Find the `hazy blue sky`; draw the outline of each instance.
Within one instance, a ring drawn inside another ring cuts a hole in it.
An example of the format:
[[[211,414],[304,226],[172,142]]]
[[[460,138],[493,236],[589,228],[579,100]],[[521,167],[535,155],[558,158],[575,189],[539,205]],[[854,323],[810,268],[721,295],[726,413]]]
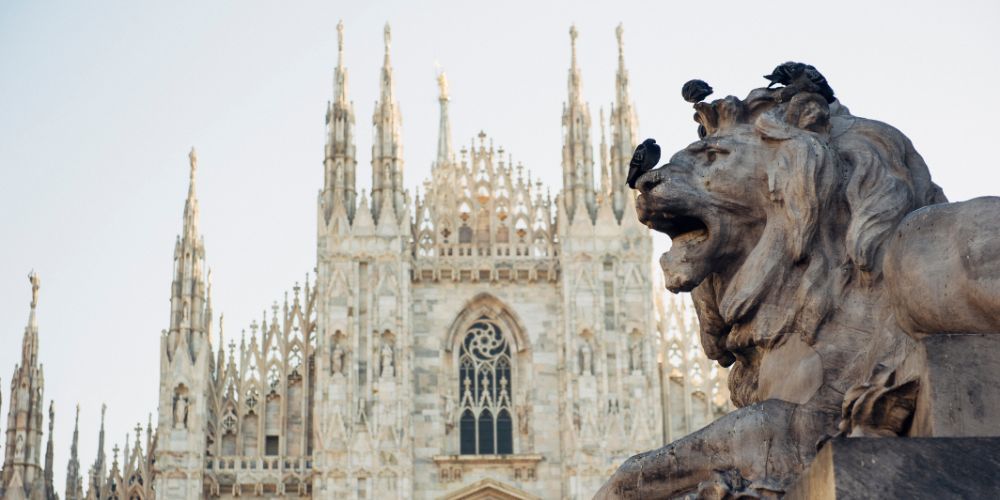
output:
[[[699,76],[716,87],[716,97],[747,94],[779,62],[798,59],[818,66],[853,113],[886,121],[908,133],[951,200],[1000,192],[995,152],[1000,101],[992,95],[1000,77],[1000,5],[996,2],[600,2],[260,2],[5,2],[0,5],[0,339],[0,374],[5,428],[10,376],[19,356],[30,296],[27,274],[33,267],[42,276],[39,319],[47,398],[56,399],[57,487],[61,493],[76,401],[82,405],[80,447],[84,472],[94,458],[100,403],[108,402],[109,441],[116,442],[157,407],[158,333],[167,326],[173,243],[180,226],[187,179],[187,151],[195,144],[200,156],[198,188],[216,315],[226,313],[226,334],[231,339],[315,265],[316,193],[321,186],[325,104],[331,94],[338,18],[346,24],[346,58],[357,119],[360,187],[369,187],[370,126],[382,56],[382,25],[392,22],[395,75],[403,119],[407,185],[412,189],[427,176],[436,145],[437,113],[435,64],[446,69],[451,83],[453,129],[457,143],[466,144],[481,128],[555,189],[560,179],[560,118],[569,59],[568,25],[577,22],[585,94],[594,116],[613,99],[616,23],[625,23],[626,58],[642,135],[655,137],[669,152],[696,139],[691,108],[678,92],[685,80]]]

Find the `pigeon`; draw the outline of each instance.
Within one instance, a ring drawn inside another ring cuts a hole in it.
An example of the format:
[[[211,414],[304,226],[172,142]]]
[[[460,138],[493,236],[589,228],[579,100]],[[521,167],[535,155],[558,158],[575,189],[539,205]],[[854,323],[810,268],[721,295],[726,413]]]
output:
[[[627,178],[627,183],[630,188],[635,189],[635,183],[640,176],[655,167],[659,161],[661,152],[660,147],[653,138],[648,138],[636,148],[629,165],[629,170]]]
[[[713,93],[713,89],[709,84],[702,80],[696,79],[692,79],[685,83],[682,88],[682,96],[684,100],[690,103],[696,103],[700,102]]]
[[[813,66],[796,62],[787,62],[776,67],[771,74],[763,76],[770,81],[768,88],[776,84],[798,87],[802,91],[818,93],[824,97],[829,104],[835,100],[834,92],[825,78]]]

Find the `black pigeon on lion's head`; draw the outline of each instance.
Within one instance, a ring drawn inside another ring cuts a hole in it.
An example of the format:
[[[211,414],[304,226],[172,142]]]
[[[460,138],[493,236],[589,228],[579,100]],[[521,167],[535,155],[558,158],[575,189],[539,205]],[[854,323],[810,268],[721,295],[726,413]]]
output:
[[[826,99],[827,103],[833,103],[835,99],[834,92],[823,75],[814,66],[798,62],[786,62],[776,67],[771,74],[763,76],[771,82],[768,87],[778,84],[795,88],[799,91],[811,92],[819,94]]]
[[[646,172],[654,168],[659,161],[661,153],[661,149],[654,139],[650,138],[644,141],[636,148],[629,165],[629,170],[627,178],[627,183],[630,188],[635,189],[635,184],[638,178]]]

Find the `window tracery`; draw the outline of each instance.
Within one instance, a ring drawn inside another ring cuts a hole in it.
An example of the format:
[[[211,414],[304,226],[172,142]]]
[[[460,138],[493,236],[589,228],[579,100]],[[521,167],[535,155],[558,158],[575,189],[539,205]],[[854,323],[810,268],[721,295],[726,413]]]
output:
[[[512,384],[512,361],[510,344],[501,327],[485,316],[481,316],[467,329],[459,349],[460,436],[460,454],[513,454],[513,427],[511,398]]]

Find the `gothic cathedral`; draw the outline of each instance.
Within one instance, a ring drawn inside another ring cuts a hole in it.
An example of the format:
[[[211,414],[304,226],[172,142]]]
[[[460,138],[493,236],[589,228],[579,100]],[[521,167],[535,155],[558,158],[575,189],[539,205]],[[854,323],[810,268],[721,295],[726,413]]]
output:
[[[318,245],[315,272],[249,326],[249,336],[225,345],[220,323],[217,345],[212,345],[213,314],[195,186],[197,156],[190,152],[190,185],[174,256],[169,327],[161,336],[159,409],[142,446],[137,428],[134,451],[105,474],[102,427],[100,459],[91,470],[86,498],[159,499],[304,497],[358,499],[589,498],[627,456],[658,447],[705,425],[728,409],[725,376],[700,353],[697,325],[681,301],[664,302],[654,269],[650,231],[639,223],[625,177],[638,135],[623,52],[622,27],[617,27],[618,63],[608,138],[602,110],[596,166],[590,110],[583,97],[574,26],[570,31],[572,53],[562,117],[562,188],[555,197],[482,132],[456,151],[450,131],[448,81],[440,74],[438,148],[431,175],[412,196],[404,188],[400,109],[394,93],[389,26],[385,27],[380,96],[374,107],[370,194],[358,193],[354,104],[349,100],[341,23],[332,102],[328,105],[323,185],[317,200]],[[41,371],[37,366],[37,328],[33,298],[23,364],[16,372],[3,473],[4,487],[29,494],[51,488],[51,474],[42,472],[38,454],[42,433]],[[65,498],[83,498],[75,438]]]

